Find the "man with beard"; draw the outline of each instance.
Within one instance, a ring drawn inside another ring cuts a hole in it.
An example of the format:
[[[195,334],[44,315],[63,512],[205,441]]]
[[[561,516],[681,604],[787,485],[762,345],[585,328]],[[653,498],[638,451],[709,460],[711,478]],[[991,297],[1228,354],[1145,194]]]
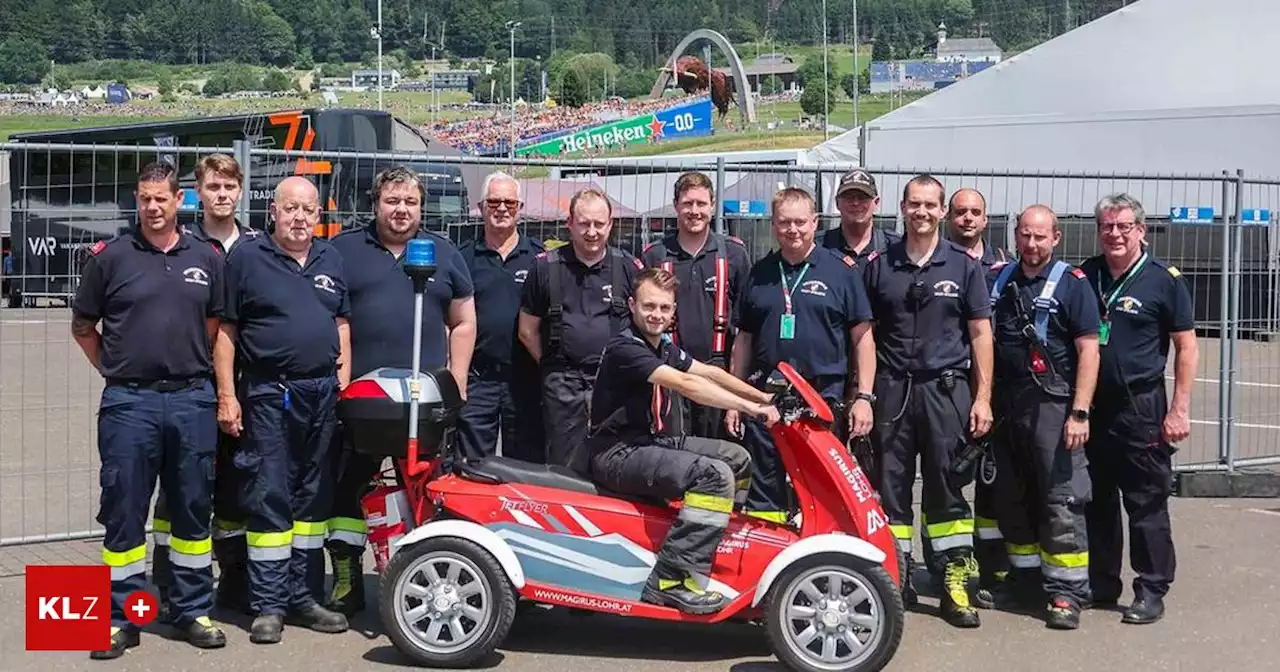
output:
[[[458,418],[458,438],[463,454],[470,459],[496,454],[500,434],[503,456],[538,463],[547,462],[536,364],[516,336],[521,291],[532,268],[535,257],[545,250],[541,242],[517,231],[517,221],[522,206],[519,181],[504,173],[496,172],[487,176],[482,187],[481,211],[484,219],[483,235],[463,245],[460,254],[470,273],[475,292],[474,301],[485,308],[477,313],[476,344],[467,386],[467,401]]]
[[[874,317],[878,359],[874,441],[880,456],[880,494],[899,552],[904,599],[911,606],[917,599],[911,586],[913,519],[912,507],[917,458],[923,478],[921,522],[933,553],[945,562],[941,615],[954,627],[979,627],[979,615],[970,603],[968,582],[978,574],[973,555],[974,520],[962,491],[973,473],[954,474],[951,464],[964,445],[985,435],[991,429],[992,353],[989,292],[978,258],[940,237],[939,223],[944,213],[945,187],[932,176],[920,175],[906,183],[900,208],[906,223],[906,236],[883,254],[871,254],[864,275]]]
[[[403,271],[404,254],[410,239],[423,237],[435,243],[438,270],[428,283],[422,317],[421,368],[427,372],[448,366],[465,398],[470,367],[476,340],[476,309],[471,278],[462,258],[447,238],[421,229],[425,188],[421,176],[406,167],[393,167],[376,174],[371,191],[376,208],[373,220],[363,219],[334,239],[333,245],[344,261],[351,307],[351,344],[353,380],[381,367],[412,368],[414,296],[412,279]],[[329,608],[349,616],[365,608],[362,561],[367,531],[360,500],[384,461],[355,451],[348,445],[342,449],[326,544],[334,569],[334,582],[327,604]]]
[[[327,241],[313,239],[320,216],[318,189],[307,179],[294,175],[279,183],[270,210],[272,232],[245,244],[227,262],[227,295],[215,355],[219,392],[218,418],[224,432],[243,438],[235,457],[236,467],[251,476],[244,485],[242,501],[246,510],[251,609],[256,613],[249,638],[256,643],[280,642],[285,620],[319,632],[336,633],[347,630],[347,618],[318,604],[325,576],[323,549],[332,496],[331,448],[335,438],[337,394],[350,382],[350,353],[347,322],[350,312],[342,258]],[[237,356],[242,366],[239,381],[234,374]]]
[[[640,258],[650,268],[659,267],[674,274],[679,282],[677,313],[672,334],[675,343],[696,359],[727,370],[729,354],[732,348],[732,310],[741,293],[752,262],[741,239],[712,232],[710,224],[716,201],[712,181],[703,173],[691,172],[681,175],[676,181],[673,202],[677,217],[677,231],[646,247]],[[673,416],[673,424],[666,428],[676,435],[687,434],[700,437],[721,438],[724,432],[722,411],[683,400],[677,395],[667,395],[665,402],[683,407],[682,412]]]
[[[608,243],[613,226],[612,205],[606,194],[593,188],[577,192],[570,200],[567,226],[572,244],[539,254],[524,287],[518,326],[519,339],[538,362],[542,377],[543,408],[549,465],[569,466],[580,473],[587,473],[587,451],[582,449],[589,423],[588,404],[596,380],[602,352],[608,341],[628,323],[627,299],[631,298],[634,278],[642,266],[637,259]]]
[[[963,188],[955,192],[950,199],[948,214],[950,240],[969,251],[979,259],[984,268],[989,270],[994,264],[1009,262],[1012,258],[1008,251],[998,246],[993,247],[986,244],[983,237],[987,229],[988,223],[985,198],[977,189]]]
[[[758,391],[720,368],[701,363],[677,346],[666,333],[675,314],[678,280],[666,270],[650,268],[638,274],[634,296],[628,300],[632,323],[610,340],[603,354],[598,374],[609,383],[593,389],[591,430],[586,446],[590,473],[594,480],[612,491],[682,501],[681,510],[662,545],[642,594],[642,601],[672,607],[691,614],[713,614],[729,602],[723,594],[703,590],[697,579],[709,575],[715,551],[729,521],[734,504],[735,482],[750,474],[750,459],[746,451],[731,442],[706,438],[664,435],[661,429],[672,409],[650,404],[649,399],[671,392],[698,403],[748,414],[770,426],[780,420],[771,395]]]
[[[891,244],[898,242],[901,238],[899,234],[874,227],[874,217],[881,203],[875,178],[864,169],[856,169],[842,176],[836,192],[836,205],[841,217],[840,226],[827,231],[822,238],[822,246],[852,257],[859,266],[865,265],[867,257],[874,252],[882,252]]]
[[[1012,567],[1007,585],[1018,598],[1037,594],[1041,585],[1048,600],[1046,623],[1053,629],[1077,629],[1080,611],[1089,600],[1088,545],[1084,513],[1091,491],[1084,448],[1089,436],[1089,416],[1099,364],[1097,303],[1082,271],[1054,258],[1054,250],[1062,238],[1055,213],[1039,204],[1026,209],[1018,219],[1016,234],[1020,261],[992,272],[996,391],[995,408],[1003,422],[993,441],[999,476],[997,480],[999,523],[1007,543]]]

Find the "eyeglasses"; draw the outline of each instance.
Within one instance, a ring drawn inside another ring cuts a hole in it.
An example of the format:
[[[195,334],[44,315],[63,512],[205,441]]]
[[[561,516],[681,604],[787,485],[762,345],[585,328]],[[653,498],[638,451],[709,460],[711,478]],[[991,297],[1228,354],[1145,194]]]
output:
[[[486,199],[485,204],[491,209],[498,209],[504,207],[509,210],[513,210],[520,206],[520,201],[507,199]]]
[[[1123,234],[1127,234],[1134,230],[1139,225],[1135,222],[1113,222],[1109,223],[1099,223],[1098,228],[1100,232],[1105,233],[1110,231],[1113,229]]]

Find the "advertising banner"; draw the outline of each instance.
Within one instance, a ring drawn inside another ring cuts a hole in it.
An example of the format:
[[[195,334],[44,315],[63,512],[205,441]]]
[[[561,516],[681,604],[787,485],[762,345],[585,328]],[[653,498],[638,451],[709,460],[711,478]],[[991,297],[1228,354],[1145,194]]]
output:
[[[712,106],[710,100],[704,98],[696,102],[660,111],[613,122],[516,149],[516,156],[555,156],[599,148],[613,149],[632,144],[662,141],[672,139],[710,135],[712,131]]]

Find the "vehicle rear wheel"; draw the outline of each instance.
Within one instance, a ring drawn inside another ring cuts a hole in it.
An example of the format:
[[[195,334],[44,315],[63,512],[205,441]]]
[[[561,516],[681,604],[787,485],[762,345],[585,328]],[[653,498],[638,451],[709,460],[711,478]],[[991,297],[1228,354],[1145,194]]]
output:
[[[379,598],[382,621],[390,637],[399,650],[421,663],[435,667],[466,667],[490,655],[507,637],[516,613],[515,591],[500,564],[485,549],[467,539],[438,536],[398,551],[392,558],[380,582]]]
[[[871,672],[881,670],[894,656],[903,636],[904,610],[901,595],[887,572],[878,565],[843,554],[821,554],[800,561],[785,570],[773,584],[766,604],[765,623],[775,653],[780,660],[793,669],[803,672]]]

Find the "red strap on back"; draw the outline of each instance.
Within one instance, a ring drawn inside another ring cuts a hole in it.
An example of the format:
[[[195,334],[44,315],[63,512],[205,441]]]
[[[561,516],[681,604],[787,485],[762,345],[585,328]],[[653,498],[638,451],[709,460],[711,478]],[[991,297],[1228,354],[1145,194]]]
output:
[[[726,348],[727,335],[728,305],[727,291],[728,259],[721,255],[717,255],[715,270],[715,300],[713,328],[713,352],[718,354],[724,352]]]

